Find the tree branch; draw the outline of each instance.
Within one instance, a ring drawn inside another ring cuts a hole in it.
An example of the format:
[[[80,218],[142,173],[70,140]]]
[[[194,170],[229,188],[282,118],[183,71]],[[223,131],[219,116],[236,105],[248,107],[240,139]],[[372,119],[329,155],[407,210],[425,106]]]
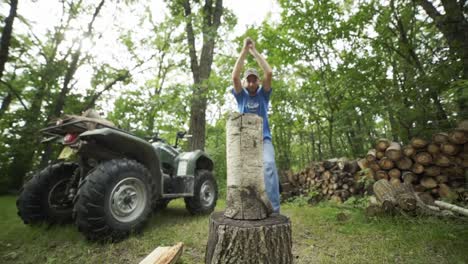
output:
[[[23,101],[19,94],[11,85],[11,84],[8,83],[1,80],[0,79],[0,83],[6,86],[15,96],[21,104],[25,110],[28,110],[28,108]]]

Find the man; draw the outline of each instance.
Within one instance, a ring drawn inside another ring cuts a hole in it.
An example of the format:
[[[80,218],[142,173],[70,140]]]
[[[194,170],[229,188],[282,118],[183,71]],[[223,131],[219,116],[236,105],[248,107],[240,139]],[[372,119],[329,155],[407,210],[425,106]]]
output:
[[[232,72],[233,88],[232,92],[235,97],[238,104],[239,111],[242,113],[255,113],[263,118],[264,167],[264,178],[266,191],[273,208],[273,212],[279,213],[280,207],[278,175],[275,163],[275,159],[274,148],[272,142],[272,137],[270,132],[267,112],[271,92],[272,72],[271,68],[263,56],[256,50],[254,42],[249,38],[245,39],[243,48]],[[244,63],[245,58],[249,52],[253,55],[257,62],[263,70],[264,74],[262,85],[260,85],[260,81],[258,73],[255,69],[248,69],[244,75],[245,79],[241,82],[240,76]]]

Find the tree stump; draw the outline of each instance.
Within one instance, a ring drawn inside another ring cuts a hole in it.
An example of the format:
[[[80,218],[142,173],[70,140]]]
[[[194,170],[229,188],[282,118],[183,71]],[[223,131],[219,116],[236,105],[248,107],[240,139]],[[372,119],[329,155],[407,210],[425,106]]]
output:
[[[209,237],[205,259],[205,263],[237,263],[263,263],[267,264],[282,263],[293,263],[293,258],[291,250],[292,246],[291,227],[290,222],[288,217],[281,215],[274,215],[262,220],[236,220],[225,217],[223,212],[216,212],[211,215],[210,220]]]
[[[271,215],[272,207],[265,191],[263,163],[263,121],[261,117],[251,114],[231,113],[228,119],[227,126],[227,192],[226,211],[213,213],[210,217],[209,235],[205,258],[205,264],[250,263],[266,263],[270,264],[281,263],[292,264],[292,248],[291,225],[289,218],[280,214]]]

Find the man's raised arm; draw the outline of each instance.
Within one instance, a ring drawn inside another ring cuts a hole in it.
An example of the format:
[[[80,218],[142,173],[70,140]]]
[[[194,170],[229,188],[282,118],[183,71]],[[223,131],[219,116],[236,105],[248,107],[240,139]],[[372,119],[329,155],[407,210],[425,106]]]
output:
[[[257,62],[260,66],[262,69],[264,73],[263,83],[263,87],[264,91],[268,92],[271,90],[272,76],[272,70],[270,66],[264,57],[256,50],[255,45],[253,42],[252,43],[249,47],[249,51],[255,58]]]
[[[248,45],[252,42],[249,37],[244,40],[244,45],[234,67],[232,74],[233,85],[235,90],[236,94],[240,93],[242,90],[241,78],[240,77],[242,69],[244,65],[244,62],[246,58],[248,51]]]

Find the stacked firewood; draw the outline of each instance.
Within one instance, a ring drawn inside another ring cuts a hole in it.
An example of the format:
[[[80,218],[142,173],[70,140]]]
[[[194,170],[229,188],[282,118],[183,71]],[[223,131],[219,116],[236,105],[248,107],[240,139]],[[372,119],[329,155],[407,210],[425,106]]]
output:
[[[422,138],[413,138],[409,144],[403,146],[396,142],[392,142],[386,139],[379,139],[376,143],[375,148],[368,151],[364,166],[370,168],[374,175],[375,180],[386,179],[394,186],[399,186],[402,182],[412,184],[415,191],[419,193],[423,192],[431,194],[435,198],[455,198],[457,195],[465,192],[467,188],[468,148],[468,121],[463,121],[458,128],[453,130],[448,133],[437,133],[432,136],[432,141],[426,140]]]
[[[293,196],[304,195],[310,194],[310,192],[315,192],[313,199],[315,201],[319,201],[323,199],[330,199],[339,202],[345,201],[353,195],[362,193],[364,184],[358,181],[356,174],[360,169],[357,161],[351,161],[334,159],[319,162],[315,162],[298,173],[293,173],[290,171],[284,173],[282,186],[282,198],[286,199]]]

